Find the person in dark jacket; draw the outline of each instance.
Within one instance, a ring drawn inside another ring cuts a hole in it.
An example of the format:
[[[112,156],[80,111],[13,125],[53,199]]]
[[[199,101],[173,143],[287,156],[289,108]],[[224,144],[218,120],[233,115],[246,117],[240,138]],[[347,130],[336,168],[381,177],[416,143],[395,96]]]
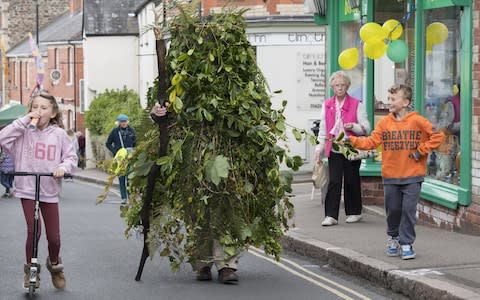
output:
[[[82,169],[84,169],[86,165],[85,155],[86,143],[85,137],[81,131],[78,131],[76,134],[77,138],[78,146],[79,147],[78,152],[79,161],[78,166],[79,167]]]
[[[2,196],[2,198],[8,198],[12,196],[12,194],[11,190],[13,186],[13,182],[14,176],[12,175],[6,174],[6,173],[15,171],[14,170],[14,163],[13,161],[8,154],[0,149],[0,182],[5,188],[5,192]]]
[[[136,146],[136,134],[134,129],[129,126],[129,120],[128,116],[124,114],[120,114],[117,118],[118,126],[111,131],[106,142],[106,146],[114,157],[120,148],[126,148],[129,152]],[[119,180],[120,190],[122,200],[122,204],[126,204],[128,195],[126,185],[126,176],[119,176]]]

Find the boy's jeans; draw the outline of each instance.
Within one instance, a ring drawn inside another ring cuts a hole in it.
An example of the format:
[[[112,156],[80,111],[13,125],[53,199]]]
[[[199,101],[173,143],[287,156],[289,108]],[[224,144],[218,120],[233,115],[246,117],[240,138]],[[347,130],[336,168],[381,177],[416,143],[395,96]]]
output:
[[[416,236],[415,228],[417,204],[418,203],[422,182],[413,182],[415,183],[401,184],[384,184],[385,209],[387,216],[387,235],[394,237],[399,237],[399,241],[401,245],[412,244],[414,243]]]

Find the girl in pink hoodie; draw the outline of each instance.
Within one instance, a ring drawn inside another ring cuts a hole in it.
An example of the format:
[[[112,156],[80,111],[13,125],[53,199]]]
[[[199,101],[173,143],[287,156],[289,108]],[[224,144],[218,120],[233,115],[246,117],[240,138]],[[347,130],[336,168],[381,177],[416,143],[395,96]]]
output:
[[[16,171],[32,172],[53,173],[54,177],[42,177],[40,191],[40,208],[47,236],[49,256],[46,265],[51,274],[53,283],[56,288],[63,289],[65,285],[62,260],[59,256],[60,244],[60,236],[58,198],[61,187],[61,179],[65,173],[72,173],[77,163],[77,156],[70,139],[63,127],[61,113],[55,98],[46,92],[40,92],[32,98],[28,106],[29,110],[27,115],[18,119],[0,131],[0,146],[14,159]],[[35,176],[17,176],[14,180],[15,189],[14,195],[21,200],[27,227],[28,234],[25,247],[26,256],[24,287],[28,289],[29,279],[29,269],[33,248],[33,232],[35,197]],[[40,235],[41,226],[39,226],[38,239]],[[37,279],[37,289],[39,286],[39,279]]]

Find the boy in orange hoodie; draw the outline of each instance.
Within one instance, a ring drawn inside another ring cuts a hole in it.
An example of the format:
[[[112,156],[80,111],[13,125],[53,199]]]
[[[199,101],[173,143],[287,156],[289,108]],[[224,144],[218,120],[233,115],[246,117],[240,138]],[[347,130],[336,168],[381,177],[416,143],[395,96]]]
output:
[[[382,157],[382,173],[384,188],[384,199],[387,218],[387,233],[389,237],[386,251],[388,256],[399,256],[403,259],[415,259],[415,252],[412,246],[416,236],[415,232],[416,210],[422,183],[426,174],[426,161],[429,152],[439,146],[444,138],[444,134],[434,129],[429,120],[415,112],[409,112],[408,107],[412,98],[412,89],[405,85],[394,85],[388,91],[388,100],[389,114],[379,121],[371,135],[367,137],[359,137],[351,136],[346,140],[356,148],[364,150],[374,149],[381,144],[383,148]]]

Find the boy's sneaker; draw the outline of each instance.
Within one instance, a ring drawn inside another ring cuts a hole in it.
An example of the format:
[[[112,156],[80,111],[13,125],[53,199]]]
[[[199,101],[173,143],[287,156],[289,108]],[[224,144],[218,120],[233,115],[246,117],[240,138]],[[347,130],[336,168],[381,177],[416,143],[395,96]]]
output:
[[[401,257],[403,260],[414,259],[416,255],[414,249],[413,251],[413,247],[410,245],[403,245],[401,246],[402,252]]]
[[[387,247],[386,252],[387,256],[392,257],[400,256],[400,246],[398,237],[389,237],[388,241],[387,242]]]

